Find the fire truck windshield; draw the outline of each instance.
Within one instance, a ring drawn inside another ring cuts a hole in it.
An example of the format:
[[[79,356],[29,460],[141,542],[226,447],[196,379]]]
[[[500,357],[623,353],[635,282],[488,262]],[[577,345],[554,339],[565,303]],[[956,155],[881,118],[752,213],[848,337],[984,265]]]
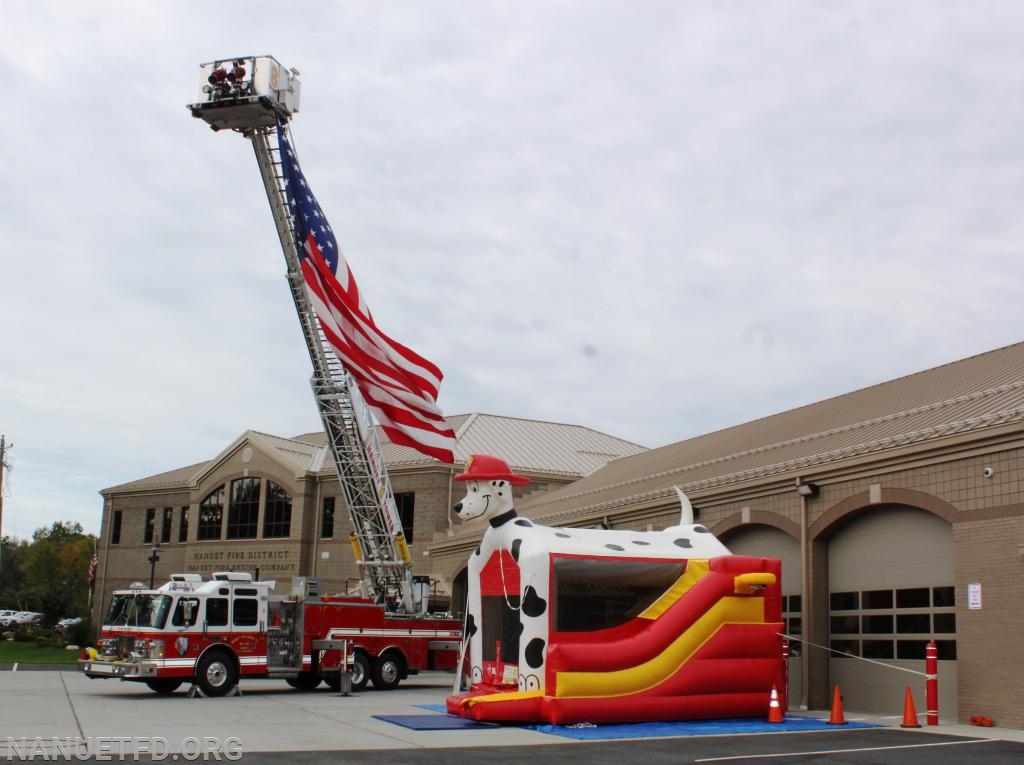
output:
[[[135,626],[162,629],[165,623],[171,600],[170,596],[164,595],[125,593],[119,593],[114,595],[104,623],[108,626]]]

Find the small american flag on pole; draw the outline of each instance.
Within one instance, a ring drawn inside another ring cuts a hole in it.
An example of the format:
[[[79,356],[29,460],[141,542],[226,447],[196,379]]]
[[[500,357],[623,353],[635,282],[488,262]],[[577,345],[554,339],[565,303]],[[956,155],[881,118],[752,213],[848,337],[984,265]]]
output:
[[[98,556],[95,544],[94,547],[88,569],[87,577],[90,588],[94,586],[98,564]]]
[[[279,121],[277,127],[286,194],[294,225],[298,252],[308,295],[328,343],[357,384],[359,391],[381,428],[394,443],[408,446],[446,463],[453,463],[454,434],[435,402],[443,375],[437,366],[389,337],[379,329],[366,305],[333,233],[299,166],[285,125]]]

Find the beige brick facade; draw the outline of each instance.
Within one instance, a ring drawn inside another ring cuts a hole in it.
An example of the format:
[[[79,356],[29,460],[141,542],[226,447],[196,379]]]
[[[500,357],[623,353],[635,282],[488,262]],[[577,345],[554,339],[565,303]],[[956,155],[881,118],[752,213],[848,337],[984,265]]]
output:
[[[610,461],[603,467],[574,475],[558,470],[533,472],[534,485],[516,497],[520,514],[550,525],[647,530],[678,522],[676,486],[684,488],[696,508],[697,518],[727,544],[750,531],[782,535],[788,542],[776,548],[800,551],[782,565],[800,569],[799,590],[783,594],[798,599],[803,649],[791,669],[810,708],[828,708],[835,673],[863,665],[865,678],[886,672],[885,665],[923,672],[923,661],[900,655],[868,665],[835,663],[830,576],[840,542],[847,560],[851,553],[850,530],[868,519],[928,518],[927,527],[942,533],[941,554],[909,535],[895,551],[890,538],[861,536],[865,561],[881,551],[892,573],[871,571],[870,582],[884,581],[895,595],[926,583],[933,598],[951,587],[956,600],[937,610],[892,607],[890,635],[862,643],[915,643],[914,617],[925,616],[951,652],[940,664],[941,717],[946,720],[986,715],[1002,726],[1024,728],[1020,691],[1024,684],[1024,624],[1020,580],[1024,570],[1024,446],[1024,343],[714,433]],[[182,471],[105,491],[99,584],[102,593],[149,576],[144,510],[171,507],[175,532],[182,507],[190,508],[188,542],[162,545],[157,580],[173,571],[260,567],[263,577],[317,576],[327,592],[343,590],[358,577],[348,543],[349,526],[336,479],[328,472],[289,469],[277,453],[255,449],[244,459],[247,444],[240,443],[202,470]],[[451,466],[390,467],[394,491],[415,493],[414,539],[411,547],[416,573],[430,576],[441,604],[450,594],[458,612],[467,561],[483,533],[483,526],[452,524],[449,508],[462,494]],[[195,518],[203,498],[217,486],[248,474],[279,482],[293,498],[289,539],[197,541]],[[322,538],[319,523],[324,497],[337,497],[334,536]],[[908,674],[897,681],[913,685],[923,711],[923,679]],[[111,520],[121,512],[121,543],[111,546]],[[919,566],[943,572],[930,579],[916,571]],[[501,445],[479,451],[508,457]],[[807,497],[795,491],[798,483],[810,485]],[[980,603],[969,603],[969,592],[980,592]]]
[[[334,470],[296,470],[265,440],[255,435],[238,441],[211,463],[104,490],[94,620],[99,620],[112,592],[138,582],[148,585],[151,574],[157,587],[173,573],[192,572],[208,577],[215,571],[246,571],[289,586],[293,576],[316,577],[324,593],[358,592],[359,575],[350,541],[352,527],[341,488]],[[431,579],[431,608],[446,610],[450,604],[451,585],[450,572],[430,555],[431,544],[454,533],[450,509],[463,485],[453,480],[458,468],[435,463],[392,468],[390,475],[393,493],[414,495],[411,552],[415,573]],[[255,538],[228,538],[229,493],[233,480],[253,477],[261,482],[261,501]],[[265,536],[267,482],[272,482],[285,489],[292,503],[288,536]],[[225,498],[219,539],[198,539],[199,517],[203,500],[220,487],[224,487]],[[532,471],[535,484],[531,491],[546,490],[566,484],[578,476]],[[333,532],[326,536],[322,527],[324,499],[334,499]],[[155,541],[159,541],[159,561],[152,567],[149,559]],[[163,537],[164,509],[170,510],[169,537]],[[147,541],[147,516],[151,511],[154,521],[152,537]],[[188,513],[187,533],[181,541],[182,515]],[[119,517],[117,541],[112,526]]]

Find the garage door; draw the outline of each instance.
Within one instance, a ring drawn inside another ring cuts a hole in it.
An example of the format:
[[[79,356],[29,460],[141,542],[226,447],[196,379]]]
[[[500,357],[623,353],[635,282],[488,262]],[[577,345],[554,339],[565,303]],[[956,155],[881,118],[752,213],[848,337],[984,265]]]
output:
[[[802,628],[800,544],[798,540],[773,527],[756,524],[747,524],[735,529],[722,539],[731,552],[738,555],[778,558],[782,561],[782,577],[783,613],[786,634],[800,637]],[[800,656],[800,642],[791,640],[791,659],[789,663],[789,706],[796,706],[802,696]]]
[[[900,716],[907,686],[912,688],[918,713],[924,713],[924,677],[903,670],[924,671],[925,645],[932,639],[939,645],[940,718],[956,719],[956,638],[952,528],[947,522],[923,510],[899,505],[886,505],[870,510],[841,528],[829,541],[829,617],[831,682],[841,687],[845,709]]]

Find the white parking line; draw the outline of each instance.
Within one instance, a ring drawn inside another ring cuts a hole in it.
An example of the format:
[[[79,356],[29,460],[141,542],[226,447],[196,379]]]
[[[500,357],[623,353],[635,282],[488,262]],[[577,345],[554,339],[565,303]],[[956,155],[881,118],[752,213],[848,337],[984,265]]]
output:
[[[751,754],[699,759],[694,760],[695,763],[724,762],[734,760],[802,757],[846,753],[880,751],[935,747],[985,743],[991,739],[973,739],[967,740],[922,744],[829,750],[788,752],[784,753]]]

